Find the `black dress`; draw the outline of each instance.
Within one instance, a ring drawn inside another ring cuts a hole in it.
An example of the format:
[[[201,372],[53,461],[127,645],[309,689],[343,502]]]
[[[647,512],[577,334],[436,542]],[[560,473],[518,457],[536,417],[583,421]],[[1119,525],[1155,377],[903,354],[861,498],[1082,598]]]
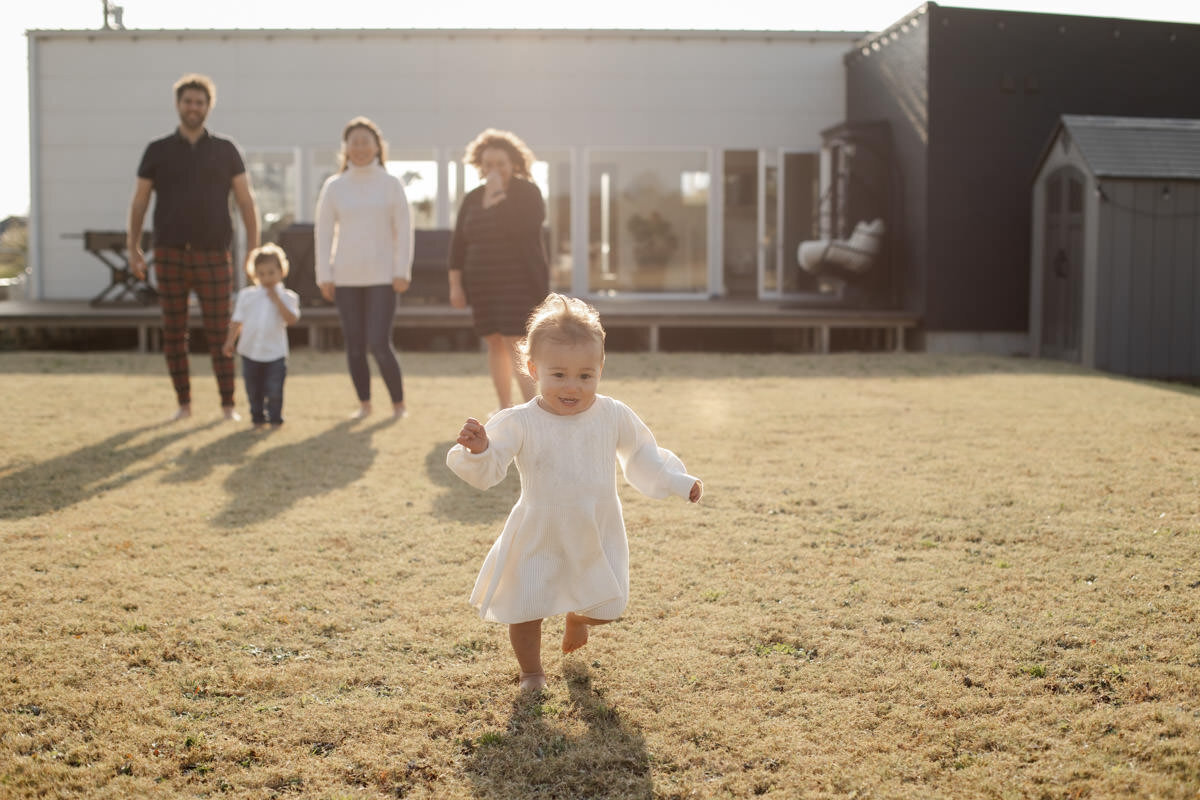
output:
[[[458,214],[449,254],[449,270],[462,270],[464,291],[472,308],[475,333],[480,336],[495,334],[523,336],[530,313],[549,293],[549,269],[542,236],[545,207],[539,188],[529,181],[514,177],[510,180],[504,200],[488,209],[483,208],[484,185],[468,193]]]

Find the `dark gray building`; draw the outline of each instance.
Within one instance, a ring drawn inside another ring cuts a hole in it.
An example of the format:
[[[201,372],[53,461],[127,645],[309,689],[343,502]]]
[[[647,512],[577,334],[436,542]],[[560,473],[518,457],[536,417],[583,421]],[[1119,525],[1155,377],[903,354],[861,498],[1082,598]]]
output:
[[[841,138],[866,123],[886,122],[890,132],[887,206],[889,278],[879,284],[893,305],[922,314],[925,346],[930,350],[967,349],[1018,352],[1029,347],[1031,204],[1030,182],[1047,139],[1063,114],[1199,118],[1200,25],[943,7],[931,2],[861,44],[844,58],[847,77],[846,123],[838,130]],[[845,169],[854,172],[853,148]],[[873,135],[876,127],[860,127]]]
[[[1200,379],[1200,119],[1189,120],[1065,115],[1055,129],[1039,163],[1033,187],[1030,318],[1030,338],[1035,355],[1077,361],[1087,366],[1139,377],[1191,380]]]

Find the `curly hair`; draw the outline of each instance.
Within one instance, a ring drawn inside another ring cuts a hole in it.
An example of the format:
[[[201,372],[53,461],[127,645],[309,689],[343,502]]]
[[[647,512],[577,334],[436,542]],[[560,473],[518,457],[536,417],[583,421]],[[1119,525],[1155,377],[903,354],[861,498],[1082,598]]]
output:
[[[374,138],[378,151],[378,160],[381,165],[385,164],[387,160],[387,143],[383,138],[380,128],[371,120],[364,116],[358,116],[349,121],[343,130],[342,137],[342,145],[339,154],[339,171],[345,172],[350,164],[347,149],[348,138],[354,130],[361,129],[367,130]]]
[[[173,89],[177,104],[185,91],[191,89],[202,91],[206,95],[210,107],[215,106],[216,98],[216,88],[212,79],[205,75],[196,73],[190,73],[184,75],[175,82]]]
[[[536,159],[528,146],[512,132],[490,128],[481,132],[467,145],[463,163],[482,170],[483,152],[490,148],[499,148],[506,152],[512,162],[514,176],[528,179],[531,175],[531,169]]]
[[[267,243],[251,251],[247,267],[247,276],[257,283],[257,266],[261,263],[273,261],[279,266],[282,275],[286,277],[290,270],[290,263],[285,251],[275,243]]]
[[[599,343],[603,360],[606,333],[601,323],[598,311],[591,305],[580,299],[551,292],[532,312],[528,321],[526,335],[519,344],[519,351],[525,363],[541,343],[546,342],[570,346],[594,342]]]

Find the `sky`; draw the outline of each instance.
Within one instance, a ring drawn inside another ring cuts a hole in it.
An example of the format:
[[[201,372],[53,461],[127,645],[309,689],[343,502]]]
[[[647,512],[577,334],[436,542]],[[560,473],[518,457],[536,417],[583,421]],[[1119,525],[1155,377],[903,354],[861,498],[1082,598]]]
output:
[[[847,2],[807,2],[803,0],[746,0],[690,3],[682,17],[678,0],[604,0],[595,4],[574,0],[454,0],[395,0],[386,4],[372,0],[115,0],[124,10],[124,24],[128,29],[335,28],[518,28],[826,30],[881,31],[920,5],[919,0],[851,0]],[[29,205],[29,164],[27,30],[96,29],[103,23],[103,0],[6,0],[0,19],[0,74],[5,110],[0,139],[0,218],[13,214],[26,215]],[[940,4],[948,6],[1200,23],[1200,0],[952,0]]]

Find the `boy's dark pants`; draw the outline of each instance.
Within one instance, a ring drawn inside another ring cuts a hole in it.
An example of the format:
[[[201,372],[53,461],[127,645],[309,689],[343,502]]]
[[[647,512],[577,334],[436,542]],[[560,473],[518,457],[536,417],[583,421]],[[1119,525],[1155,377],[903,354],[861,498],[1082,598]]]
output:
[[[283,423],[282,413],[283,386],[286,375],[286,357],[268,362],[257,361],[243,356],[243,375],[253,423],[262,424],[269,421],[271,425],[277,426]]]

